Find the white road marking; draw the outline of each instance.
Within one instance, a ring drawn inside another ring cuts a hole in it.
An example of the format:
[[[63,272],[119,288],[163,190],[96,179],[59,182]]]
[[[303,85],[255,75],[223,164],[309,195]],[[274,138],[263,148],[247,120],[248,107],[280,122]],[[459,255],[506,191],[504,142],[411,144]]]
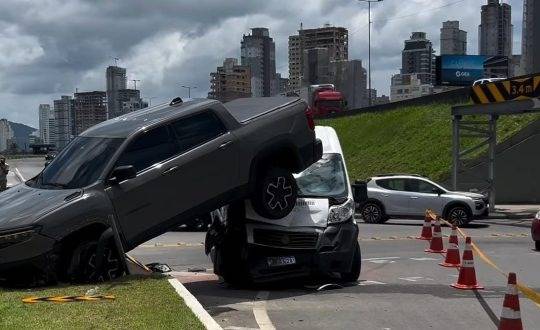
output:
[[[395,263],[395,261],[393,260],[382,259],[380,260],[371,260],[367,262],[378,264],[384,264]]]
[[[174,278],[173,279],[169,279],[169,283],[173,286],[179,296],[183,299],[186,304],[201,322],[205,327],[206,329],[217,330],[222,330],[222,328],[212,317],[204,308],[200,303],[185,287],[181,282]]]
[[[269,296],[269,291],[260,291],[255,298],[258,300],[253,303],[253,312],[255,319],[261,330],[277,330],[273,324],[270,319],[266,309],[266,302]]]
[[[379,257],[375,258],[365,258],[362,260],[367,261],[378,260],[395,259],[400,259],[400,257]]]
[[[366,281],[362,281],[357,284],[359,286],[378,285],[383,285],[387,283],[377,281],[365,280]]]
[[[424,280],[433,281],[434,279],[426,277],[403,277],[398,278],[398,279],[411,282],[416,282],[420,280]]]
[[[410,260],[421,261],[436,261],[440,259],[435,258],[425,257],[421,257],[419,258],[409,258]]]
[[[257,328],[240,327],[236,326],[229,326],[223,329],[226,330],[260,330]]]
[[[20,172],[18,168],[14,168],[16,169],[14,171],[17,177],[21,183],[25,182],[26,181],[25,179]]]

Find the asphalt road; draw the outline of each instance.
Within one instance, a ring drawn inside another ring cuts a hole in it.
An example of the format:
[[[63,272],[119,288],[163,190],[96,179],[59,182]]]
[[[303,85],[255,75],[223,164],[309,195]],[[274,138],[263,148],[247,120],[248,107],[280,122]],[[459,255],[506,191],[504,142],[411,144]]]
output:
[[[457,270],[445,268],[438,265],[444,256],[424,253],[425,242],[413,239],[421,230],[422,220],[392,220],[384,225],[372,225],[359,222],[360,240],[363,258],[362,271],[358,284],[338,289],[318,292],[315,287],[298,284],[287,287],[259,287],[251,289],[237,289],[229,287],[212,274],[212,264],[203,251],[204,233],[188,232],[171,232],[144,244],[130,253],[144,263],[155,262],[165,262],[176,271],[174,275],[178,277],[217,321],[225,328],[265,328],[266,318],[261,316],[261,312],[267,315],[272,325],[279,329],[295,328],[308,329],[474,329],[496,329],[496,323],[500,315],[506,286],[505,278],[476,257],[475,261],[477,276],[486,289],[478,292],[457,290],[448,286],[457,280]],[[464,230],[472,237],[474,242],[504,270],[517,272],[518,279],[540,292],[540,252],[533,251],[529,220],[488,219],[475,222]],[[525,328],[535,328],[540,321],[539,308],[521,295],[521,310]],[[203,268],[208,272],[191,273],[187,270]],[[449,228],[443,228],[443,234],[449,234]]]
[[[359,282],[346,287],[317,292],[316,286],[299,283],[276,287],[260,287],[249,289],[237,289],[229,287],[212,274],[212,263],[204,254],[204,232],[170,232],[146,243],[129,253],[144,263],[157,262],[166,263],[174,269],[173,275],[180,279],[216,320],[226,329],[286,329],[291,328],[314,329],[495,329],[500,314],[506,286],[506,279],[476,257],[477,278],[487,289],[478,292],[457,290],[448,286],[457,280],[457,270],[440,267],[438,263],[443,259],[442,255],[425,253],[426,242],[413,239],[420,233],[422,221],[414,220],[391,220],[383,225],[372,225],[359,222],[360,238],[363,261]],[[521,281],[540,293],[540,252],[533,251],[533,244],[530,238],[530,220],[501,218],[475,221],[472,225],[465,229],[475,243],[505,271],[515,271]],[[13,184],[36,175],[43,168],[44,158],[8,161],[13,171],[8,181]],[[535,329],[540,322],[539,307],[520,295],[521,313],[525,328]],[[443,234],[449,234],[449,228],[443,228]],[[207,269],[195,273],[189,269]]]

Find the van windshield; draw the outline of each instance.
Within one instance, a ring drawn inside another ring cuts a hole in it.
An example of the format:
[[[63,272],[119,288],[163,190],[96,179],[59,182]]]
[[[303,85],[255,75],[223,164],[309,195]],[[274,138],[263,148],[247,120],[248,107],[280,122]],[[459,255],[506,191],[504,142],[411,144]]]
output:
[[[28,185],[36,188],[49,189],[75,189],[87,186],[95,182],[99,178],[108,162],[121,144],[124,139],[114,138],[88,137],[83,137],[79,136],[72,141],[45,169],[38,177],[27,182]]]
[[[298,195],[301,197],[327,197],[340,198],[347,197],[347,181],[346,174],[341,155],[337,154],[323,154],[322,158],[318,161],[299,174],[295,175],[296,180],[299,191]]]

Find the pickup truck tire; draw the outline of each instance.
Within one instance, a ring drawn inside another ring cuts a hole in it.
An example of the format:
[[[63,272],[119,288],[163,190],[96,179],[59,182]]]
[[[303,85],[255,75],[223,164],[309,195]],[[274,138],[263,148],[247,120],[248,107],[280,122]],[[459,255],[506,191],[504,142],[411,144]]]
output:
[[[355,245],[353,256],[353,260],[351,270],[348,272],[341,273],[341,280],[344,282],[356,282],[358,279],[360,275],[361,271],[361,252],[360,247],[358,242],[356,242]]]
[[[535,247],[536,251],[540,251],[540,241],[535,241]]]
[[[119,256],[113,246],[112,242],[108,243],[104,251],[102,271],[98,272],[95,267],[96,252],[98,243],[95,241],[84,241],[77,246],[74,250],[67,271],[67,276],[70,281],[77,283],[82,283],[101,282],[111,280],[119,277],[123,275],[123,266]]]
[[[294,178],[291,172],[281,168],[271,168],[262,172],[259,176],[256,183],[255,191],[251,199],[253,209],[261,216],[270,219],[280,219],[288,215],[293,209],[297,200],[298,189]]]

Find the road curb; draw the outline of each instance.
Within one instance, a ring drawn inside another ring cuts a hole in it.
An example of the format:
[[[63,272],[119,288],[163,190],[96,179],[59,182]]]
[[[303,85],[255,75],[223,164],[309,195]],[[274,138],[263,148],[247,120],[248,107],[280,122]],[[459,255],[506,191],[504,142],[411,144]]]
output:
[[[206,329],[213,330],[223,330],[222,328],[204,308],[200,303],[185,287],[181,282],[174,278],[168,280],[179,296],[184,300],[186,304],[190,309],[202,323]]]

